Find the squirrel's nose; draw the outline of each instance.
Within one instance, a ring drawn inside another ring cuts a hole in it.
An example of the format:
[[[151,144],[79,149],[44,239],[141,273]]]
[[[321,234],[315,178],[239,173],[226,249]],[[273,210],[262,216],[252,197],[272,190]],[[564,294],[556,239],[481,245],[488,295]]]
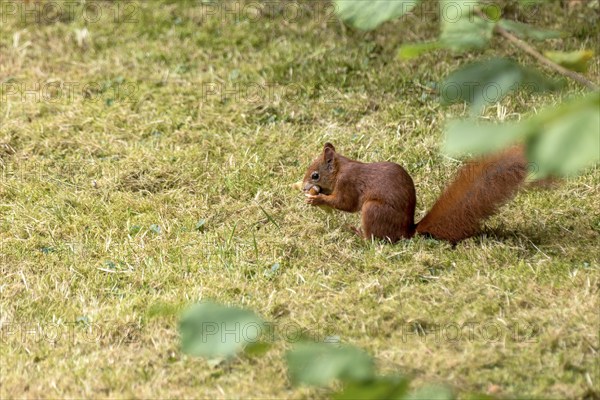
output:
[[[304,185],[303,190],[304,191],[306,192],[310,190],[310,189],[313,185],[312,183],[308,182],[307,181]]]

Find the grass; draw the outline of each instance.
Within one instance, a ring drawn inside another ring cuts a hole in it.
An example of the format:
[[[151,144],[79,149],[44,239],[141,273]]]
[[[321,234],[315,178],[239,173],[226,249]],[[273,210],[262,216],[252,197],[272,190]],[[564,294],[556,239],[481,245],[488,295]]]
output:
[[[333,334],[374,354],[382,371],[411,375],[417,384],[439,382],[451,385],[461,397],[474,390],[504,397],[561,398],[600,397],[598,292],[599,284],[600,174],[593,168],[549,191],[525,191],[486,224],[485,233],[455,246],[419,237],[393,246],[362,242],[342,228],[345,223],[358,224],[358,215],[328,214],[305,205],[301,196],[289,188],[327,139],[343,154],[366,161],[387,160],[401,163],[413,176],[418,194],[417,219],[423,216],[459,165],[439,153],[445,120],[466,113],[462,106],[443,108],[421,87],[475,57],[438,52],[409,63],[395,61],[395,51],[402,42],[433,38],[437,23],[430,18],[409,17],[369,33],[356,32],[327,17],[331,11],[325,4],[304,5],[298,18],[282,15],[282,4],[255,17],[251,8],[241,8],[239,19],[192,1],[132,2],[115,12],[115,3],[95,3],[103,13],[98,21],[84,18],[79,4],[72,18],[51,9],[36,22],[19,15],[23,3],[6,1],[0,28],[0,80],[3,90],[0,105],[0,275],[0,358],[0,393],[2,398],[108,397],[113,398],[243,397],[310,398],[327,396],[322,390],[291,387],[282,358],[294,335],[278,342],[264,358],[242,358],[226,365],[184,356],[179,350],[178,313],[185,306],[203,298],[248,307],[276,323],[278,331],[306,329],[320,341]],[[597,24],[593,12],[576,9],[569,14],[553,2],[528,15],[537,26],[566,28],[570,37],[540,45],[563,51],[597,47]],[[552,95],[515,95],[486,110],[487,118],[517,119],[583,91],[571,83],[563,92]],[[498,40],[486,54],[512,56],[529,65],[532,61]],[[598,82],[600,72],[597,56],[587,76]],[[56,82],[73,88],[71,96],[57,89]]]

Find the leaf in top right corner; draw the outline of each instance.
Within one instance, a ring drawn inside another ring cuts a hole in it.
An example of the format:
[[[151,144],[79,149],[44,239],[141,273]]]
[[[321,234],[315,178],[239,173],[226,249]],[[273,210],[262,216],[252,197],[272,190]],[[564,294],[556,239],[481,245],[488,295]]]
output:
[[[550,51],[544,52],[544,55],[551,60],[565,68],[578,72],[586,72],[589,66],[589,62],[592,58],[594,56],[594,52],[590,50],[579,50],[581,51],[566,52]]]
[[[586,96],[563,104],[557,108],[546,110],[533,118],[534,133],[528,141],[527,152],[528,159],[537,166],[537,178],[544,178],[548,176],[572,176],[587,167],[600,162],[600,103],[600,92],[596,91]]]

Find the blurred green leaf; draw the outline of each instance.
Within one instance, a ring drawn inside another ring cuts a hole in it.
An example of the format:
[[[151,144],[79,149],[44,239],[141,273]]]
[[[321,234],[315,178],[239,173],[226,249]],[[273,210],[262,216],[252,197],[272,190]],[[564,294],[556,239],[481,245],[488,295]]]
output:
[[[524,7],[531,7],[536,5],[548,1],[546,0],[519,0],[519,4]]]
[[[583,108],[557,119],[545,127],[540,127],[539,133],[532,138],[527,153],[528,159],[537,166],[536,176],[545,177],[550,175],[563,176],[570,176],[587,166],[599,161],[600,143],[600,101],[597,108],[589,107]]]
[[[373,379],[375,372],[373,360],[368,354],[361,350],[351,346],[320,343],[306,343],[298,343],[286,356],[291,379],[294,384],[302,384],[316,386],[325,386],[337,379],[344,381],[365,382]]]
[[[478,114],[483,110],[484,106],[498,102],[510,92],[520,88],[535,92],[547,91],[558,88],[559,84],[551,80],[535,70],[524,67],[512,60],[501,58],[496,58],[485,61],[472,63],[453,72],[445,79],[441,86],[442,103],[446,105],[460,101],[464,101],[471,104],[471,114]]]
[[[508,145],[517,140],[525,140],[528,160],[537,168],[535,179],[550,176],[568,176],[600,161],[600,90],[579,98],[574,99],[559,106],[546,109],[530,119],[516,123],[498,124],[477,124],[467,121],[453,122],[448,126],[444,148],[449,155],[458,155],[469,153],[477,155],[497,150]]]
[[[470,120],[456,120],[448,123],[446,131],[446,138],[444,146],[444,152],[451,156],[458,156],[466,154],[483,154],[498,151],[508,146],[523,137],[523,133],[524,129],[518,129],[519,125],[514,123],[496,124],[477,124]]]
[[[462,51],[477,48],[483,48],[491,39],[495,22],[499,17],[500,8],[494,7],[485,7],[489,15],[490,20],[486,20],[478,16],[473,14],[475,3],[471,0],[442,0],[440,4],[440,19],[441,31],[439,40],[435,41],[419,43],[409,43],[402,45],[398,51],[398,58],[402,60],[408,60],[417,57],[425,52],[431,51],[436,49],[445,48],[455,51]]]
[[[427,385],[416,389],[408,394],[405,398],[407,400],[451,400],[455,398],[452,392],[448,387],[440,385]]]
[[[433,42],[411,43],[403,44],[398,51],[398,58],[403,60],[407,60],[415,58],[419,56],[423,53],[443,47],[441,43],[436,41],[432,41]]]
[[[543,40],[553,38],[559,38],[564,36],[564,33],[559,31],[539,29],[527,24],[515,21],[503,19],[499,21],[499,25],[504,28],[504,29],[513,33],[518,37],[524,39]]]
[[[481,11],[491,20],[495,22],[499,21],[502,15],[502,8],[497,4],[492,3],[490,4],[481,4]]]
[[[491,395],[480,393],[473,392],[471,393],[461,393],[461,398],[465,400],[498,400],[497,398]]]
[[[455,51],[459,51],[483,48],[491,39],[495,22],[486,20],[473,14],[475,3],[471,0],[441,0],[440,5],[441,16],[440,14],[441,28],[440,41],[445,47]]]
[[[367,1],[345,0],[335,0],[336,12],[340,19],[356,28],[364,30],[372,30],[384,22],[400,17],[412,9],[420,0],[396,0],[392,1],[386,0],[373,0]]]
[[[589,62],[592,58],[595,52],[588,50],[580,50],[582,51],[564,52],[560,52],[550,51],[544,52],[544,55],[556,63],[568,69],[579,72],[586,72],[589,66]]]
[[[335,394],[333,398],[337,400],[354,400],[358,399],[369,400],[388,400],[403,399],[408,390],[409,383],[408,379],[401,377],[391,376],[389,377],[378,377],[370,381],[364,382],[350,382],[346,384],[341,392]]]
[[[255,343],[251,343],[245,348],[245,352],[247,355],[254,356],[261,356],[267,352],[271,347],[271,344],[264,342],[257,342]]]
[[[260,350],[259,339],[265,327],[263,320],[250,311],[235,307],[228,307],[209,302],[204,302],[193,305],[184,312],[179,325],[181,338],[182,351],[187,354],[209,358],[223,357],[228,358],[232,357],[241,351],[247,346],[252,345],[252,350]]]

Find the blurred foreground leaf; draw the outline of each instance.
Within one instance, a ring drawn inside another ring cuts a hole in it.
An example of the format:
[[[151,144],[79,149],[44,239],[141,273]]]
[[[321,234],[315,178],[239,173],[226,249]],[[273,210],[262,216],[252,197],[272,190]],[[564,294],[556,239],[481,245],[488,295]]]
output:
[[[558,88],[559,84],[551,80],[535,70],[524,67],[511,59],[496,58],[485,61],[472,63],[451,73],[442,84],[441,91],[442,103],[447,105],[461,100],[471,104],[471,114],[477,114],[481,112],[484,106],[498,102],[508,94],[518,89],[523,89],[533,92],[539,92],[551,90]]]
[[[600,161],[600,90],[580,98],[576,98],[557,107],[545,109],[535,116],[517,123],[495,124],[477,124],[471,121],[454,121],[448,125],[444,149],[450,155],[462,155],[466,153],[477,155],[498,150],[518,140],[525,141],[528,160],[536,167],[535,178],[543,178],[549,176],[570,176]]]
[[[361,350],[352,346],[321,343],[305,343],[298,344],[286,354],[291,379],[294,384],[302,384],[316,386],[325,386],[335,380],[358,382],[365,382],[373,379],[375,372],[373,360],[368,354]]]
[[[487,45],[492,36],[493,30],[495,23],[473,14],[474,4],[473,0],[442,0],[440,3],[441,16],[440,14],[441,28],[440,41],[444,47],[455,51],[459,51],[471,49],[480,49]]]
[[[336,12],[340,19],[356,28],[364,30],[372,30],[384,22],[400,17],[413,8],[420,0],[396,0],[392,1],[386,0],[373,0],[367,1],[345,0],[335,0]]]
[[[529,160],[536,165],[538,176],[543,177],[550,175],[563,176],[573,175],[584,168],[599,161],[600,143],[600,100],[595,107],[582,107],[552,121],[546,125],[542,125],[530,138],[527,154]]]
[[[474,8],[474,2],[470,0],[442,0],[440,3],[440,35],[439,40],[428,42],[403,44],[398,51],[398,58],[405,60],[412,59],[426,52],[442,48],[449,49],[456,52],[472,49],[480,49],[486,46],[491,38],[495,24],[494,19],[488,20],[473,14]]]
[[[353,382],[346,384],[341,392],[335,394],[333,398],[337,400],[353,400],[357,399],[370,400],[385,400],[404,399],[407,393],[409,384],[409,380],[401,377],[391,376],[389,377],[378,377],[371,381],[365,382]]]
[[[410,393],[404,398],[407,400],[451,400],[455,397],[452,392],[448,387],[440,385],[427,385],[416,389]]]
[[[265,349],[259,340],[265,326],[263,320],[252,312],[244,309],[233,307],[228,307],[209,302],[204,302],[193,305],[184,312],[180,322],[180,330],[182,351],[187,354],[209,358],[223,357],[228,358],[232,357],[247,347],[253,352],[259,353]]]
[[[494,124],[490,123],[480,124],[476,123],[471,120],[455,120],[448,123],[446,130],[446,139],[444,145],[444,152],[451,156],[459,156],[467,154],[477,155],[489,153],[498,151],[523,138],[524,132],[519,128],[519,124],[514,123]]]

